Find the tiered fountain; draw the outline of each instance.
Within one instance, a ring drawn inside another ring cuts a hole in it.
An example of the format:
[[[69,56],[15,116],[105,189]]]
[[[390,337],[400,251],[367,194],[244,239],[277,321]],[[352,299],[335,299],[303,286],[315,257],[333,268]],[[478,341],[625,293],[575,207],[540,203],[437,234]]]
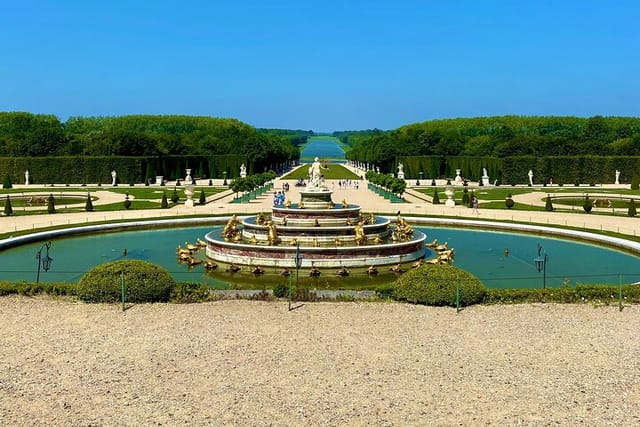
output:
[[[422,259],[425,255],[425,234],[413,229],[399,215],[393,226],[389,219],[363,215],[359,206],[348,204],[345,200],[338,204],[332,201],[332,191],[325,186],[321,172],[321,165],[317,158],[309,170],[309,181],[304,190],[300,191],[301,198],[298,203],[285,202],[284,206],[274,206],[270,215],[259,214],[240,221],[234,216],[221,231],[210,232],[206,236],[207,247],[206,255],[209,259],[236,266],[260,267],[275,273],[287,268],[295,268],[294,257],[297,251],[302,257],[301,269],[311,269],[317,273],[320,269],[387,266],[393,266]]]

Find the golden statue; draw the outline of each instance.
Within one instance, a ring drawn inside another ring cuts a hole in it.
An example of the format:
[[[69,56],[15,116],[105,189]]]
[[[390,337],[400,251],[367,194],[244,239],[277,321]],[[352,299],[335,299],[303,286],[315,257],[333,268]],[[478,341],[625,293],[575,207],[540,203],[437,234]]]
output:
[[[315,247],[319,247],[320,245],[318,240],[316,240],[318,239],[314,237],[313,240],[313,246]]]
[[[370,213],[369,218],[369,224],[375,224],[376,222],[376,218],[374,214],[372,213]]]
[[[364,231],[364,225],[363,221],[361,221],[354,227],[355,233],[355,241],[357,245],[361,245],[366,243],[367,241],[367,237]]]
[[[343,199],[341,203],[342,204],[342,208],[348,208],[349,205],[348,204],[346,200],[347,199]]]
[[[224,227],[222,233],[225,241],[234,240],[239,235],[239,231],[237,227],[240,222],[235,214],[234,214]]]
[[[298,203],[298,208],[300,209],[304,209],[304,204],[302,200]]]
[[[373,240],[374,243],[377,244],[381,244],[383,241],[379,234],[376,234],[376,235]]]
[[[287,208],[291,208],[292,203],[290,199],[287,198],[284,204],[284,207]]]
[[[279,239],[278,240],[276,226],[271,220],[267,222],[268,232],[268,239],[269,245],[275,245],[277,244]]]
[[[264,225],[265,223],[265,218],[263,213],[261,211],[256,217],[256,224],[259,225]]]

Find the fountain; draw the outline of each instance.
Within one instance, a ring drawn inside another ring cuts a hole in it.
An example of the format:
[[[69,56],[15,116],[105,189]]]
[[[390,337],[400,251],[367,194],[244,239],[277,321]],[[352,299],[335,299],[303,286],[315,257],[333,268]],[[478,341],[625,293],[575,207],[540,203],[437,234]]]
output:
[[[419,260],[425,257],[425,234],[412,228],[399,214],[395,221],[361,213],[360,206],[349,204],[346,200],[336,203],[332,200],[332,191],[325,186],[320,163],[317,158],[309,169],[309,181],[305,189],[300,191],[300,201],[296,203],[288,201],[282,205],[273,207],[270,216],[263,213],[240,220],[234,215],[220,232],[216,231],[208,233],[205,237],[207,245],[206,256],[212,260],[236,266],[273,267],[277,271],[288,268],[295,268],[294,257],[297,249],[302,256],[302,268],[317,269],[343,267],[354,268],[403,264]]]

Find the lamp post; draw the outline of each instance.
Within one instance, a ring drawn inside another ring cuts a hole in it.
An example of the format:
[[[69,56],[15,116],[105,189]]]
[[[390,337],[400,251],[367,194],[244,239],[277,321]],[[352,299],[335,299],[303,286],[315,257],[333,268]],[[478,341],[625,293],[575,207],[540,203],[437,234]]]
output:
[[[296,245],[296,251],[294,256],[294,260],[296,269],[296,287],[298,287],[299,277],[299,270],[302,264],[303,255],[300,252],[300,247],[298,242]],[[289,304],[289,310],[291,310],[291,296],[292,292],[291,285],[291,281],[289,281],[289,296],[288,300]]]
[[[36,283],[39,283],[40,269],[44,269],[45,272],[49,270],[51,266],[52,259],[49,255],[49,250],[51,246],[50,240],[49,242],[42,244],[36,255],[37,263],[37,274]],[[44,256],[42,256],[42,252],[44,248],[46,248],[46,252]]]
[[[417,183],[418,186],[420,186],[420,182],[422,181],[423,177],[423,173],[421,170],[419,173],[419,179]]]
[[[226,171],[223,171],[223,179],[224,177],[223,184],[225,186],[227,186],[227,181],[226,177],[227,173]]]
[[[543,272],[543,289],[546,289],[546,268],[548,257],[542,245],[538,244],[537,247],[537,256],[534,260],[535,265],[538,272]],[[544,252],[543,257],[542,254],[543,250]]]

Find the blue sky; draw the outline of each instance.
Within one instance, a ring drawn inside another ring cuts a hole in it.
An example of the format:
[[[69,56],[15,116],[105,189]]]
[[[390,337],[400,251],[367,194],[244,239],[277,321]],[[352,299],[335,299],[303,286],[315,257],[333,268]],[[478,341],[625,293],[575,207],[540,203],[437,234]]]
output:
[[[62,121],[71,116],[105,116],[135,114],[182,114],[236,118],[257,127],[305,129],[319,131],[374,128],[389,129],[429,119],[502,115],[640,116],[640,1],[419,0],[312,0],[106,1],[72,0],[47,1],[23,0],[3,3],[0,19],[0,111],[25,111],[57,115]]]

